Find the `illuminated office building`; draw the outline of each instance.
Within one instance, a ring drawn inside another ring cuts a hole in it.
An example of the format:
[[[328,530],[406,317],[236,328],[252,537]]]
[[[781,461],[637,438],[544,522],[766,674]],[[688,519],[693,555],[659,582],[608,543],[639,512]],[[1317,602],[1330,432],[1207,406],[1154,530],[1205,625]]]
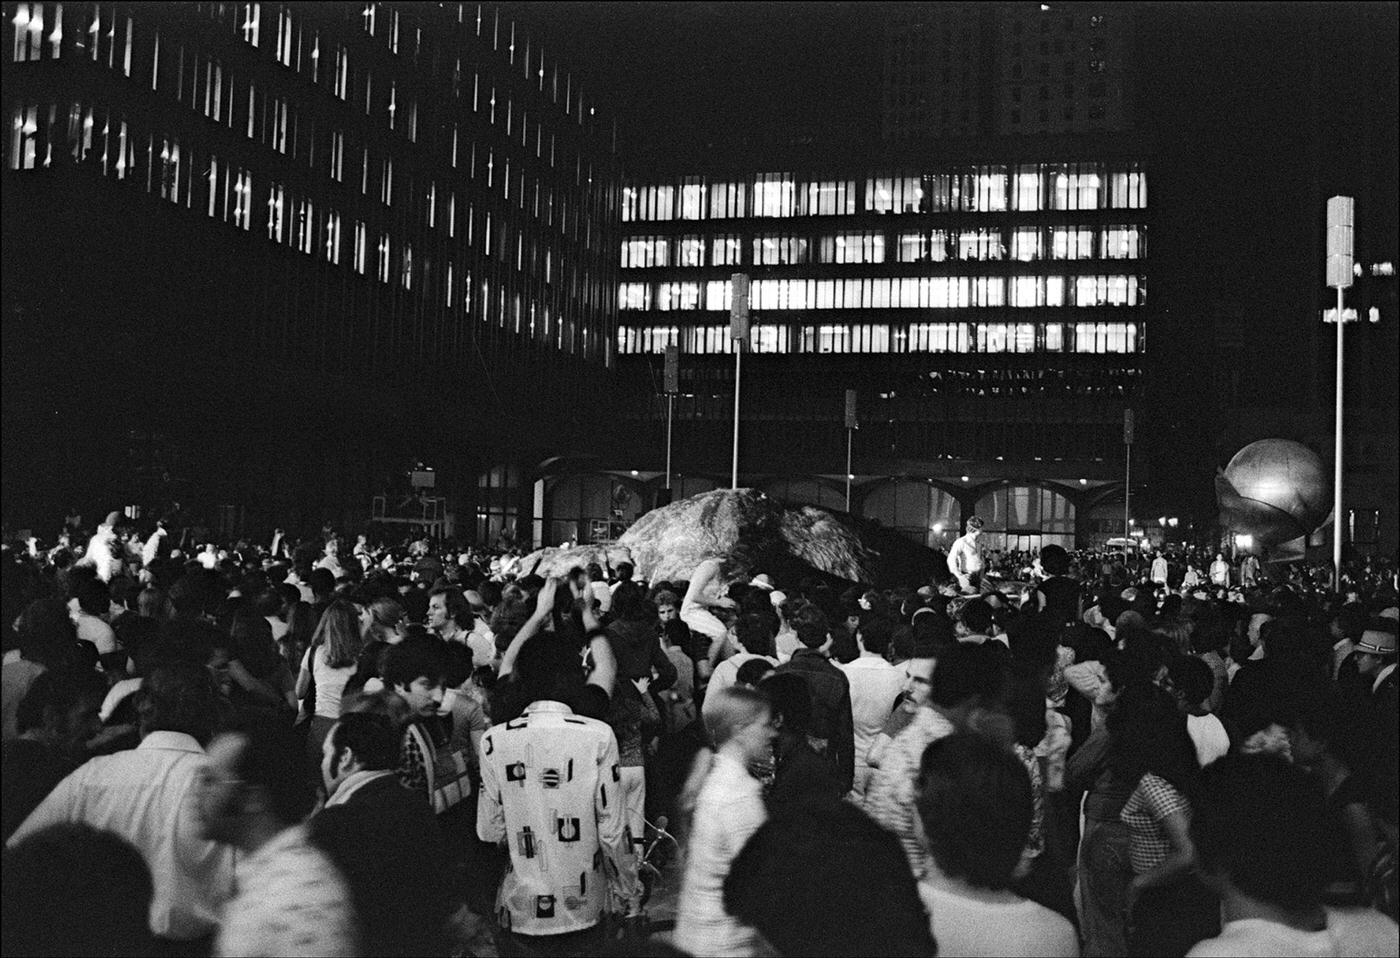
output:
[[[741,470],[744,480],[786,497],[843,509],[845,504],[844,393],[857,389],[860,426],[853,443],[854,510],[930,545],[946,545],[972,510],[988,519],[989,542],[1014,548],[1102,541],[1122,531],[1123,411],[1139,399],[1150,335],[1148,171],[1142,144],[1040,139],[945,146],[901,165],[795,163],[780,172],[744,173],[714,170],[628,181],[623,190],[618,345],[620,367],[638,381],[635,407],[657,437],[664,428],[666,400],[660,393],[661,355],[669,344],[680,347],[682,382],[675,409],[681,495],[728,479],[734,365],[729,323],[731,273],[749,273],[754,319],[742,374]]]
[[[65,477],[154,448],[158,472],[267,518],[353,517],[412,460],[426,460],[485,537],[514,522],[518,489],[501,463],[576,433],[583,397],[597,397],[607,378],[616,320],[619,178],[612,131],[566,69],[489,5],[466,3],[63,3],[4,3],[10,57],[5,69],[4,302],[7,501],[82,494],[83,483]],[[277,502],[252,502],[249,489],[272,488]]]

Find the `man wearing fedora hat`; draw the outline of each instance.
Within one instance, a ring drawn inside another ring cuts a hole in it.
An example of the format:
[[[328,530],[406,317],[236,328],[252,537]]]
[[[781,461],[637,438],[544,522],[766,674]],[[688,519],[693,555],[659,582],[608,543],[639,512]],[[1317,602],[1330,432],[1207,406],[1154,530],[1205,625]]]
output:
[[[1397,691],[1397,623],[1390,618],[1376,617],[1368,623],[1355,649],[1358,673],[1371,683],[1371,696],[1378,709],[1379,716],[1382,720],[1393,724],[1400,706]]]

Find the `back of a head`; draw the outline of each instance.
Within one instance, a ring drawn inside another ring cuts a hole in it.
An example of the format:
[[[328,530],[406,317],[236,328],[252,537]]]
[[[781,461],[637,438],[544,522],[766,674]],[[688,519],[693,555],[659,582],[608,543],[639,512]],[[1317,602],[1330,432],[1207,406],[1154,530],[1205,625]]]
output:
[[[783,730],[806,734],[810,730],[812,715],[812,701],[811,688],[801,674],[789,672],[771,674],[760,683],[759,690],[768,697],[776,716],[781,716]]]
[[[1181,655],[1174,658],[1168,663],[1168,677],[1173,688],[1180,693],[1187,704],[1194,707],[1199,706],[1210,696],[1214,689],[1214,675],[1209,666],[1202,660],[1194,656]]]
[[[1307,911],[1317,907],[1328,872],[1316,865],[1325,858],[1323,791],[1307,773],[1276,755],[1232,755],[1225,756],[1203,769],[1193,792],[1191,832],[1203,870],[1210,876],[1226,877],[1238,890],[1255,899],[1291,911]]]
[[[561,637],[550,633],[541,633],[526,641],[518,652],[513,673],[515,689],[523,700],[547,700],[571,703],[583,685],[583,673],[577,649]]]
[[[235,762],[235,773],[245,786],[261,790],[266,798],[264,807],[283,825],[291,825],[301,821],[312,809],[314,797],[305,775],[304,749],[299,747],[292,731],[272,719],[260,719],[248,723],[237,731],[246,741]]]
[[[957,643],[947,649],[939,658],[931,682],[930,698],[936,704],[949,709],[973,700],[988,703],[999,700],[1005,693],[1008,681],[1006,656],[1000,643],[988,643],[981,644]]]
[[[973,635],[990,635],[994,622],[993,612],[989,604],[984,599],[972,599],[964,605],[958,615],[959,622]]]
[[[362,648],[363,640],[357,607],[347,599],[334,600],[323,612],[312,636],[312,642],[323,647],[327,664],[333,668],[343,668],[352,665]]]
[[[933,742],[924,752],[919,775],[916,803],[931,855],[943,874],[982,888],[1001,890],[1010,886],[1033,820],[1033,796],[1027,769],[1011,751],[975,733],[958,733]]]
[[[155,667],[142,683],[139,711],[142,737],[156,731],[167,731],[187,734],[206,746],[214,734],[219,714],[218,694],[210,672],[204,665],[187,662],[173,662]]]
[[[373,771],[390,770],[397,768],[399,760],[401,736],[396,723],[387,715],[372,711],[344,713],[333,728],[330,734],[333,749],[337,751],[346,749],[353,752],[362,768]]]
[[[613,594],[611,613],[615,619],[642,621],[654,618],[654,608],[646,600],[645,589],[629,579],[621,580]]]
[[[757,614],[751,613],[740,616],[735,625],[736,636],[745,649],[754,654],[772,657],[776,654],[775,639],[770,618]]]
[[[1139,678],[1131,681],[1121,691],[1107,719],[1109,735],[1109,761],[1118,776],[1126,782],[1134,783],[1146,772],[1153,772],[1182,790],[1193,780],[1198,766],[1184,716],[1170,693]]]
[[[738,731],[752,723],[763,713],[772,710],[768,698],[759,691],[736,686],[732,686],[709,693],[715,697],[705,718],[717,746],[722,745]]]
[[[864,648],[868,652],[883,656],[885,655],[893,638],[894,630],[894,624],[889,619],[878,616],[870,616],[863,621],[859,629],[859,637]]]
[[[819,649],[830,639],[830,628],[827,618],[814,603],[808,603],[793,612],[789,620],[790,626],[804,646],[810,649]]]
[[[836,956],[864,954],[898,956],[931,956],[936,953],[924,907],[898,841],[850,803],[838,801],[803,802],[758,828],[733,862],[724,883],[725,910],[756,930],[783,955]]]
[[[1052,544],[1042,547],[1040,554],[1041,567],[1048,576],[1061,576],[1069,573],[1070,561],[1068,553],[1062,546]]]
[[[49,666],[60,663],[70,654],[77,637],[76,629],[65,603],[56,598],[36,599],[29,604],[21,615],[18,624],[19,647],[23,658]]]
[[[65,669],[50,669],[40,673],[30,684],[16,710],[16,727],[20,734],[37,729],[47,729],[60,735],[83,732],[81,728],[69,728],[70,723],[75,719],[81,722],[84,718],[76,711],[82,707],[94,719],[107,691],[106,681],[99,672]],[[95,728],[87,729],[90,734]]]
[[[148,915],[153,894],[152,876],[141,853],[119,836],[82,823],[54,825],[35,833],[4,851],[5,894],[0,900],[0,951],[4,955],[132,956],[152,954],[154,945],[148,929]]]

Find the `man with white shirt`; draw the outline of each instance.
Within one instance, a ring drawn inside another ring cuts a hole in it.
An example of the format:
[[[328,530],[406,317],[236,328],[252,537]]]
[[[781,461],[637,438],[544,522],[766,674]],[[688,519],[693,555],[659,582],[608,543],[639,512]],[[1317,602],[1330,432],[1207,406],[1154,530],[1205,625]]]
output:
[[[955,540],[948,553],[947,563],[949,570],[957,581],[960,591],[965,594],[972,594],[977,591],[985,564],[979,540],[985,522],[979,516],[973,515],[967,520],[965,533]]]
[[[889,663],[886,656],[893,634],[893,624],[888,619],[869,617],[856,631],[856,641],[861,654],[855,660],[839,666],[849,679],[853,719],[853,732],[855,752],[854,798],[862,804],[870,771],[866,758],[871,746],[888,719],[904,687],[906,679],[904,670]]]
[[[1159,551],[1153,560],[1150,569],[1150,579],[1155,585],[1166,586],[1168,582],[1169,567],[1165,554]]]
[[[165,525],[165,519],[159,519],[155,529],[142,547],[141,552],[142,568],[148,568],[159,556],[164,540],[168,534]]]
[[[1321,900],[1328,871],[1316,866],[1326,855],[1324,796],[1303,770],[1273,755],[1231,755],[1218,760],[1201,773],[1190,829],[1199,865],[1206,882],[1220,895],[1222,927],[1218,936],[1199,942],[1186,954],[1195,958],[1238,956],[1290,956],[1397,955],[1400,932],[1393,920],[1375,910],[1324,907]]]
[[[143,739],[136,749],[91,759],[62,781],[9,838],[10,847],[46,826],[67,822],[83,823],[116,833],[142,852],[155,882],[150,914],[151,933],[172,942],[190,942],[206,938],[215,930],[223,904],[233,891],[233,852],[229,847],[205,839],[199,829],[198,806],[208,764],[203,745],[211,738],[218,698],[209,671],[201,664],[181,663],[158,668],[145,680],[140,714]]]
[[[237,894],[224,907],[214,951],[217,956],[338,956],[358,953],[358,932],[348,889],[332,860],[311,842],[302,821],[312,805],[311,793],[302,774],[302,753],[288,731],[272,724],[217,736],[208,749],[209,762],[199,805],[200,828],[205,837],[235,847],[239,853]]]

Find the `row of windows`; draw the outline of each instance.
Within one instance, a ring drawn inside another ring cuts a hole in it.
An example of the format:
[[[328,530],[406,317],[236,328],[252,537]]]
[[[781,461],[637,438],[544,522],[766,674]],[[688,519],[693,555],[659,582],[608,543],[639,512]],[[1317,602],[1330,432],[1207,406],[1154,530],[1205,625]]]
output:
[[[164,45],[158,29],[141,46],[141,83],[148,63],[151,89],[165,91],[211,120],[294,158],[340,182],[358,179],[362,195],[370,195],[371,173],[379,186],[378,195],[387,204],[393,193],[393,157],[372,154],[368,137],[360,144],[335,128],[318,130],[314,118],[303,115],[292,101],[239,80],[221,58],[168,42]],[[369,71],[357,71],[352,85],[347,47],[326,43],[324,69],[321,33],[297,27],[284,7],[276,10],[276,57],[285,65],[306,70],[313,84],[329,84],[329,92],[345,101],[351,89],[362,92],[367,116],[383,109],[389,129],[402,131],[410,141],[418,140],[419,114],[417,99],[401,95],[396,81],[377,84]],[[554,225],[556,203],[561,232],[569,235],[567,199],[556,200],[554,188],[525,173],[525,164],[478,145],[455,123],[444,124],[438,145],[454,169],[463,169],[509,201]],[[93,4],[90,23],[72,43],[79,52],[132,76],[133,28],[131,17],[118,17],[113,4]],[[51,32],[47,33],[45,3],[18,4],[13,20],[15,61],[60,57],[63,44],[63,3],[51,5]],[[499,119],[509,140],[518,129],[521,146],[545,159],[545,125],[535,116],[532,137],[525,113],[504,97]],[[498,124],[496,89],[479,72],[471,75],[473,109],[488,114],[491,124]],[[262,4],[239,4],[237,22],[244,39],[257,47],[262,24]],[[593,167],[578,158],[574,179],[578,185],[593,179]],[[556,136],[548,134],[549,166],[558,165]],[[210,5],[210,13],[218,18],[224,5]],[[566,97],[573,97],[572,81],[566,78]]]
[[[1137,259],[1146,257],[1145,228],[1134,224],[1099,228],[1087,226],[936,230],[890,234],[873,231],[856,231],[813,237],[784,234],[760,234],[751,239],[752,257],[745,265],[788,265],[814,263],[854,263],[984,261],[1014,260],[1024,262],[1040,260]],[[622,243],[621,266],[628,268],[740,265],[735,253],[742,250],[740,238],[734,235],[716,236],[686,235],[678,237],[646,236],[628,238]]]
[[[1146,304],[1146,277],[1122,275],[1084,275],[1080,276],[967,276],[830,279],[762,279],[751,282],[750,303],[754,310],[857,309],[872,308],[1064,307],[1137,306]],[[729,279],[706,282],[620,283],[619,308],[625,311],[729,311],[733,296]]]
[[[676,184],[631,184],[623,189],[623,221],[656,221],[856,214],[856,210],[881,213],[993,212],[1056,210],[1131,209],[1146,208],[1146,177],[1139,163],[1048,163],[1044,164],[990,165],[922,175],[874,177],[863,180],[808,180],[790,173],[761,174],[742,182],[710,182],[700,177],[687,178]]]
[[[780,325],[751,326],[748,349],[760,353],[1008,353],[1061,352],[1094,354],[1129,353],[1139,351],[1139,326],[1132,323],[1033,324],[1029,323],[919,323],[903,325],[874,324]],[[660,353],[674,345],[687,354],[732,353],[734,345],[728,325],[618,327],[618,354]]]

